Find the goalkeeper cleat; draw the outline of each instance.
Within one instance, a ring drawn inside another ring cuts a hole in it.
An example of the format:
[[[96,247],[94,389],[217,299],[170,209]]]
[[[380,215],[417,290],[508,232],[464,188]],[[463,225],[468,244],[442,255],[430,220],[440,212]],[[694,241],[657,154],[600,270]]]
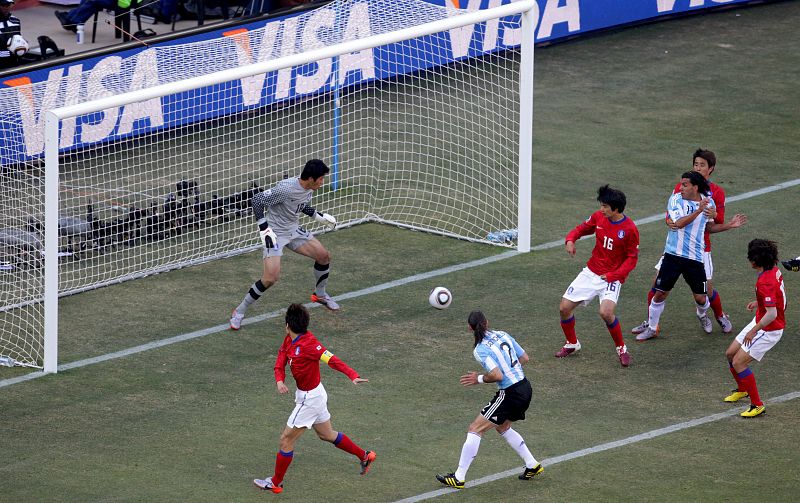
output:
[[[566,343],[554,356],[558,358],[563,358],[568,356],[580,350],[582,346],[578,340],[575,344]]]
[[[461,481],[456,478],[454,473],[443,475],[436,475],[436,479],[443,484],[457,489],[463,489],[465,486],[465,482]]]
[[[360,475],[364,475],[368,473],[372,464],[376,458],[376,453],[370,451],[366,451],[365,457],[360,461],[361,469]]]
[[[631,357],[627,350],[627,347],[623,345],[623,346],[617,348],[618,357],[620,362],[623,367],[628,367],[631,362]]]
[[[702,315],[696,315],[704,332],[708,334],[712,333],[713,329],[713,324],[710,318],[706,314]]]
[[[637,342],[642,342],[656,337],[659,333],[659,329],[654,330],[648,325],[646,329],[635,337]]]
[[[632,334],[637,335],[642,333],[649,327],[648,320],[646,320],[637,326],[632,328],[631,331]]]
[[[755,406],[751,404],[748,410],[741,413],[740,416],[746,418],[750,418],[755,417],[764,413],[765,413],[765,409],[764,405]]]
[[[734,388],[731,393],[722,400],[725,402],[730,403],[734,403],[744,398],[749,396],[748,392],[739,390]]]
[[[785,261],[782,261],[782,263],[786,269],[793,272],[797,272],[800,271],[800,257],[797,257],[797,258]]]
[[[241,328],[241,324],[244,318],[244,314],[240,313],[234,309],[231,314],[230,325],[231,330],[238,330]]]
[[[271,477],[264,479],[254,479],[253,483],[258,487],[263,490],[268,490],[272,492],[277,494],[283,492],[283,484],[275,485],[273,483]]]
[[[517,477],[521,480],[529,480],[533,478],[533,477],[542,473],[544,469],[541,463],[538,463],[535,467],[531,468],[526,467],[522,474]]]
[[[717,318],[717,320],[722,329],[723,333],[727,334],[731,333],[733,327],[731,323],[727,314],[723,314],[723,315]]]
[[[315,294],[311,294],[311,301],[322,305],[328,309],[332,311],[339,311],[340,307],[331,297],[330,295],[326,294],[323,296],[319,296]]]

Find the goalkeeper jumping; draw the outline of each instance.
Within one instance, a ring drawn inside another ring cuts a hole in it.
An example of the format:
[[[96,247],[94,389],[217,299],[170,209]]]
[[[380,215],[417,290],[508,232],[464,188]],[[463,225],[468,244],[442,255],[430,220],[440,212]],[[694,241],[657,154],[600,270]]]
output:
[[[337,220],[332,216],[318,211],[309,205],[313,192],[321,187],[330,168],[322,161],[314,158],[306,163],[300,176],[283,180],[270,189],[256,194],[252,199],[253,212],[258,224],[261,244],[263,245],[263,276],[252,285],[241,303],[233,310],[230,322],[231,329],[236,330],[240,328],[247,309],[263,295],[279,278],[284,247],[315,260],[314,271],[316,282],[315,292],[311,296],[312,301],[320,304],[333,311],[339,310],[339,306],[326,292],[330,266],[330,255],[327,249],[309,232],[299,225],[299,217],[301,212],[334,229]]]

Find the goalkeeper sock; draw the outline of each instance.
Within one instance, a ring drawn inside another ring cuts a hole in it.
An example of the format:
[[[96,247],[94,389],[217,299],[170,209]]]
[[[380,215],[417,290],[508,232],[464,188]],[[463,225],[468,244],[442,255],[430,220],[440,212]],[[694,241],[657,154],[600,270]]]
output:
[[[252,285],[248,292],[238,307],[237,305],[236,311],[241,314],[244,314],[249,307],[251,305],[255,302],[264,294],[267,289],[267,287],[263,285],[262,281],[259,279]]]
[[[455,474],[456,479],[460,481],[465,481],[466,474],[473,460],[477,454],[479,449],[482,437],[476,433],[469,432],[463,445],[458,468]]]
[[[314,267],[314,273],[316,281],[315,293],[317,296],[324,297],[326,294],[326,288],[329,275],[330,268],[330,264],[323,265],[315,262]]]
[[[524,461],[526,468],[533,468],[539,464],[528,448],[524,440],[520,434],[511,428],[510,428],[501,434],[503,437],[512,448]]]
[[[566,339],[568,344],[577,344],[577,339],[575,329],[575,319],[573,315],[569,319],[565,320],[561,320],[561,327]]]
[[[272,477],[272,481],[275,486],[277,486],[281,484],[287,470],[293,459],[293,451],[284,452],[280,449],[276,456],[275,472]]]
[[[336,447],[355,456],[360,460],[363,460],[366,456],[366,451],[354,443],[348,436],[341,432],[338,432],[338,435],[336,439],[333,443]]]

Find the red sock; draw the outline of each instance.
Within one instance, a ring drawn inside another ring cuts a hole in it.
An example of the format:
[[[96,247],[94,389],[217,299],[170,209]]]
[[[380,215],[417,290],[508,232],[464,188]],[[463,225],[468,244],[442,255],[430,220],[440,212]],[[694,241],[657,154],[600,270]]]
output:
[[[625,345],[622,333],[621,325],[616,317],[615,318],[611,325],[607,324],[607,328],[613,339],[616,347],[620,347]]]
[[[348,436],[339,431],[337,439],[333,442],[336,447],[357,457],[362,461],[366,456],[366,451],[360,447],[350,440]]]
[[[279,451],[276,456],[275,470],[272,479],[273,484],[277,486],[277,485],[281,484],[287,470],[293,459],[293,450],[287,453],[280,450]]]
[[[762,406],[763,404],[760,398],[757,387],[755,378],[753,372],[748,368],[738,374],[741,381],[749,395],[752,404],[756,406]]]
[[[732,362],[729,362],[729,367],[730,371],[734,378],[737,384],[737,390],[741,392],[747,391],[746,390],[743,384],[738,376],[738,374],[735,370],[732,365]]]
[[[561,320],[561,327],[566,339],[568,344],[577,344],[577,339],[575,329],[575,319],[573,315],[569,319],[565,320]]]
[[[721,299],[717,291],[714,289],[709,299],[710,303],[710,306],[714,313],[714,315],[717,319],[724,315],[721,303]]]
[[[656,292],[656,288],[651,288],[651,289],[648,293],[647,300],[647,304],[646,304],[648,311],[645,319],[649,319],[649,307]]]

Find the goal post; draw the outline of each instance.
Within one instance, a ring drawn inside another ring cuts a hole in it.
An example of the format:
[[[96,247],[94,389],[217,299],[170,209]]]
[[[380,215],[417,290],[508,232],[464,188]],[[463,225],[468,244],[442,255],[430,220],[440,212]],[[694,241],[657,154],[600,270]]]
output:
[[[336,163],[336,185],[319,190],[313,204],[336,216],[342,228],[365,222],[377,222],[530,252],[533,121],[533,46],[539,11],[535,0],[524,0],[470,12],[436,6],[438,19],[362,36],[346,23],[344,10],[301,20],[296,31],[306,38],[310,24],[318,23],[319,38],[303,51],[275,50],[251,63],[56,108],[45,112],[43,326],[43,371],[56,373],[58,357],[58,303],[61,296],[258,249],[248,203],[253,191],[263,190],[286,176],[297,176],[304,161],[315,156]],[[234,35],[225,41],[227,58],[241,58],[242,51],[293,41],[288,20],[271,32],[268,24],[261,34]],[[64,215],[73,215],[89,231],[70,240],[67,254],[80,260],[65,261]],[[106,128],[113,132],[98,141],[64,149],[65,136]],[[414,1],[380,0],[375,5],[391,4],[396,19],[426,3]],[[367,70],[353,71],[354,61],[366,56],[386,61]],[[158,129],[146,111],[155,105],[164,111]],[[313,90],[311,84],[322,75],[326,81]],[[307,227],[314,233],[325,230],[312,222]],[[346,0],[336,4],[361,5],[358,1]]]

